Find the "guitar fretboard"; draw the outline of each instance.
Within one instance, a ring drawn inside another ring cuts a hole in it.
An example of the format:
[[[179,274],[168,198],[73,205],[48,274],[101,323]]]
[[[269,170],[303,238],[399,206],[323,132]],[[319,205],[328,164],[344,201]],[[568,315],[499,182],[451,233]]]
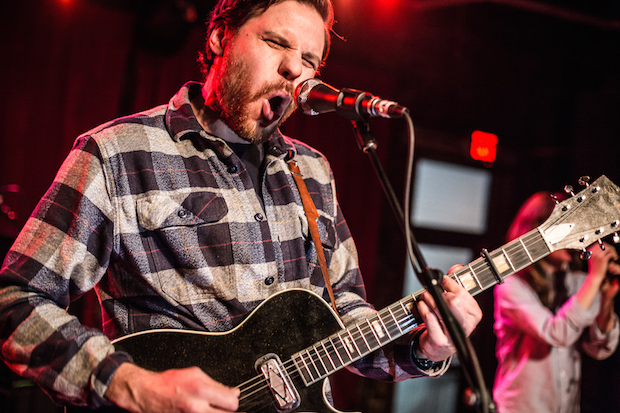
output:
[[[295,366],[307,387],[406,334],[418,326],[419,322],[413,314],[414,306],[417,299],[425,290],[421,290],[334,334],[292,356]],[[505,278],[541,259],[550,253],[549,247],[537,228],[478,259],[449,275],[473,295],[477,294],[493,286]]]

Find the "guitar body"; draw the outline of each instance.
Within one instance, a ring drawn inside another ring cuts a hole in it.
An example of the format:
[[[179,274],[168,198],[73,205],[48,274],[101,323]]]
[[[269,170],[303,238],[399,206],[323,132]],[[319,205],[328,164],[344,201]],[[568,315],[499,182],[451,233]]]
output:
[[[232,387],[260,376],[255,367],[255,361],[268,354],[276,354],[285,365],[291,355],[342,329],[342,325],[326,302],[315,294],[302,290],[290,290],[275,295],[261,304],[237,328],[225,333],[212,333],[178,330],[151,330],[123,337],[114,342],[116,349],[130,354],[138,366],[155,371],[198,366],[215,380]],[[291,379],[301,399],[301,404],[289,412],[337,412],[326,401],[323,389],[325,379],[306,387],[298,375],[292,375]],[[259,393],[240,402],[239,411],[251,413],[283,413],[277,407],[269,390],[265,384]],[[108,413],[125,412],[118,408],[102,408],[95,411]],[[93,411],[88,409],[67,407],[67,413]]]
[[[326,400],[324,389],[327,376],[405,335],[419,324],[415,303],[424,290],[409,296],[344,328],[336,315],[322,298],[309,291],[293,289],[275,295],[261,304],[236,329],[223,333],[209,333],[178,330],[151,330],[126,336],[114,342],[116,348],[132,355],[137,365],[155,371],[197,366],[218,381],[241,390],[239,411],[251,413],[337,413]],[[620,188],[605,176],[601,177],[574,196],[556,205],[550,217],[537,228],[491,252],[485,251],[481,257],[449,275],[471,294],[475,295],[500,282],[506,277],[536,262],[555,250],[566,249],[583,250],[598,239],[620,231]],[[119,409],[99,409],[100,412],[123,412]],[[68,413],[84,411],[79,409],[68,409]]]

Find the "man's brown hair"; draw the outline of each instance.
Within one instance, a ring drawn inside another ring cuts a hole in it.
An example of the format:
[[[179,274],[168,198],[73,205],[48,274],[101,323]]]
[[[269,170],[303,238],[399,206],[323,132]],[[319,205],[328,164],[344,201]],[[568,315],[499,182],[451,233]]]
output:
[[[200,62],[202,72],[205,77],[213,63],[215,57],[209,47],[208,40],[211,34],[215,29],[223,27],[236,32],[246,21],[263,13],[270,7],[287,0],[220,0],[214,8],[207,23],[206,43],[204,52],[200,53],[198,61]],[[308,5],[314,8],[321,16],[325,24],[325,43],[322,61],[325,61],[331,45],[331,34],[334,22],[334,14],[332,0],[293,0],[300,3]]]

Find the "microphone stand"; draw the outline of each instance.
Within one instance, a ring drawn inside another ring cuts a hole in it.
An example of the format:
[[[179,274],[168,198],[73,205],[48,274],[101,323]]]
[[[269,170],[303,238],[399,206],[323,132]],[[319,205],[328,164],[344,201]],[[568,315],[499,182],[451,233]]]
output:
[[[454,344],[466,378],[473,393],[469,398],[468,403],[483,413],[495,413],[495,405],[487,390],[475,351],[470,341],[448,307],[442,295],[441,281],[444,275],[439,271],[428,267],[411,230],[411,224],[409,220],[409,213],[405,214],[378,157],[376,150],[377,145],[370,131],[368,124],[368,116],[346,114],[351,121],[357,140],[359,148],[368,155],[380,181],[389,203],[407,240],[409,257],[420,281],[432,295],[448,332]],[[411,166],[413,162],[413,139],[410,139],[410,158],[408,176],[411,176]],[[413,137],[413,125],[407,110],[404,115],[407,119],[411,134]],[[407,206],[411,182],[407,178],[406,199]]]

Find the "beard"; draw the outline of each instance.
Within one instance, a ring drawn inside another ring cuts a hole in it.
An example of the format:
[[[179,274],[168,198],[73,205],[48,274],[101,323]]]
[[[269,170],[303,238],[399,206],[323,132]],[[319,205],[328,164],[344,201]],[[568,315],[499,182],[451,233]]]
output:
[[[270,123],[263,127],[250,116],[250,104],[264,98],[273,91],[284,90],[292,97],[294,92],[292,84],[286,81],[274,82],[264,82],[256,93],[252,94],[250,87],[252,83],[250,69],[244,61],[229,55],[225,59],[219,73],[219,79],[215,87],[216,97],[215,108],[226,125],[241,138],[251,143],[258,144],[265,143],[277,129],[295,110],[295,105],[291,102],[277,121]]]

